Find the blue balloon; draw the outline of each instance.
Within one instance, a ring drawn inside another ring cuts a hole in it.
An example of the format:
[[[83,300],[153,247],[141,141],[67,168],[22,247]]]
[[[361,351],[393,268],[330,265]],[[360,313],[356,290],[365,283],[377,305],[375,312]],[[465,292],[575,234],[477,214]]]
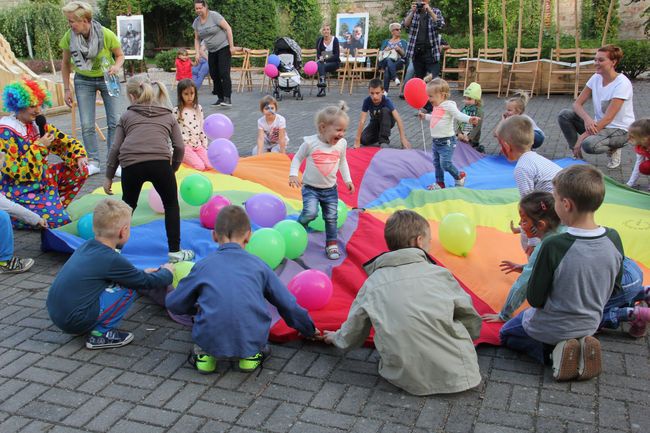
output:
[[[275,54],[271,54],[268,58],[267,63],[272,64],[277,67],[279,66],[281,62],[280,58],[276,55]]]
[[[94,237],[93,224],[93,213],[88,213],[80,218],[77,223],[77,229],[78,235],[82,238],[86,240],[93,239]]]

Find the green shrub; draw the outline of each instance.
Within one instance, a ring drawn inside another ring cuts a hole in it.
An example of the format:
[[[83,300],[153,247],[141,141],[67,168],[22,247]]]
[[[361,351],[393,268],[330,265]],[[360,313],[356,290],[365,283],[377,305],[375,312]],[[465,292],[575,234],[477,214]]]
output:
[[[10,44],[14,53],[18,57],[28,57],[28,50],[25,33],[25,25],[28,29],[33,46],[34,56],[40,59],[48,59],[51,51],[53,58],[60,58],[61,52],[58,44],[63,35],[69,28],[66,20],[60,9],[60,5],[46,2],[32,2],[5,9],[0,9],[0,31]]]
[[[236,46],[246,47],[254,49],[271,48],[275,40],[280,36],[279,17],[280,16],[277,2],[274,0],[223,0],[216,9],[220,12],[231,26],[233,31],[234,42]]]
[[[637,40],[623,40],[614,42],[617,45],[623,50],[624,56],[619,66],[619,71],[625,74],[628,78],[633,79],[642,73],[650,69],[650,45],[647,41]]]
[[[162,51],[155,56],[154,61],[157,67],[162,69],[168,72],[172,70],[175,66],[175,61],[177,54],[177,49],[171,49],[173,50]]]

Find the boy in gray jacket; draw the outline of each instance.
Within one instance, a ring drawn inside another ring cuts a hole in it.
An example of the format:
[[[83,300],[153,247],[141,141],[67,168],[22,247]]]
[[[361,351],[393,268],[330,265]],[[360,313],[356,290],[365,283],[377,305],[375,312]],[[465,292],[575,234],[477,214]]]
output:
[[[375,329],[374,342],[380,355],[379,374],[389,382],[415,395],[423,395],[460,392],[477,386],[481,380],[476,352],[472,340],[479,337],[482,320],[473,307],[471,300],[448,270],[436,265],[426,252],[430,245],[430,231],[427,220],[411,210],[399,210],[386,221],[384,236],[390,251],[376,257],[363,265],[369,277],[359,291],[346,320],[337,332],[325,331],[324,341],[343,349],[361,346],[369,335],[371,327]]]

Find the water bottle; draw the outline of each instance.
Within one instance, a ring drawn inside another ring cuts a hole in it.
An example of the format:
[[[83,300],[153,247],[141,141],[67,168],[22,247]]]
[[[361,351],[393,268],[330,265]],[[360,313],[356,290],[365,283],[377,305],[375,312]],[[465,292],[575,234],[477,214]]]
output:
[[[116,97],[120,95],[120,85],[118,77],[114,75],[109,74],[109,69],[111,66],[109,60],[105,57],[103,57],[101,63],[101,68],[103,72],[105,84],[106,84],[108,92],[111,97]]]
[[[371,67],[371,61],[369,57],[366,57],[366,67],[369,68]]]

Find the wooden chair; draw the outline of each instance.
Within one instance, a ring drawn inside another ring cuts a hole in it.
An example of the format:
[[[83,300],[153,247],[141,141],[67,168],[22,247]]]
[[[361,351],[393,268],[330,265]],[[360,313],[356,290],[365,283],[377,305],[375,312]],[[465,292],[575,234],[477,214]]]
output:
[[[504,64],[506,57],[506,50],[503,48],[480,48],[478,52],[478,58],[475,75],[476,74],[475,80],[481,85],[483,92],[488,91],[495,91],[498,93],[497,97],[500,97],[502,86]],[[489,81],[485,78],[481,79],[481,77],[487,74],[498,75],[498,78],[496,82],[493,80]],[[483,62],[482,60],[487,61],[489,62]]]
[[[242,73],[243,79],[243,84],[242,89],[245,88],[252,92],[253,84],[253,73],[258,73],[262,77],[261,79],[260,92],[262,92],[267,81],[267,76],[263,73],[264,67],[268,61],[269,49],[250,49],[247,53]],[[262,66],[253,66],[254,59],[263,59]]]
[[[594,48],[580,48],[578,51],[578,56],[576,68],[576,98],[591,76],[596,73],[595,64],[593,61],[598,50]]]
[[[443,62],[441,72],[441,78],[446,80],[449,83],[458,83],[459,86],[462,83],[461,91],[466,88],[469,75],[470,54],[469,49],[460,48],[456,49],[448,48],[450,49],[445,50],[443,56]],[[462,58],[468,59],[467,60],[464,67],[459,66],[451,67],[447,65],[447,60],[452,58],[460,60]],[[444,74],[458,74],[458,79],[455,80],[447,78]]]
[[[231,67],[231,77],[233,73],[238,75],[236,91],[238,92],[242,92],[244,87],[244,72],[247,60],[249,49],[245,48],[237,47],[237,51],[231,55],[231,63],[235,65]]]
[[[302,61],[303,69],[305,64],[309,61],[316,61],[317,54],[317,50],[315,49],[302,49]],[[317,78],[317,74],[316,74],[311,77],[310,90],[314,88],[314,84]]]
[[[519,82],[519,83],[530,84],[530,90],[529,94],[533,97],[539,71],[541,53],[541,49],[537,48],[517,48],[515,51],[515,56],[510,69],[506,93],[506,97],[508,97],[513,80]],[[525,86],[518,84],[517,87],[522,88]]]
[[[348,70],[350,81],[350,96],[353,90],[355,81],[359,81],[364,80],[364,74],[372,74],[372,78],[377,77],[378,49],[356,49],[354,57],[352,61],[351,69]]]
[[[578,50],[574,48],[566,49],[556,49],[551,49],[551,55],[549,69],[547,91],[547,99],[549,99],[551,93],[571,93],[570,89],[573,89],[574,97],[576,99],[578,86],[577,79],[577,65],[576,61],[579,57]],[[562,84],[565,83],[562,87],[553,89],[554,85],[558,84]],[[566,84],[571,84],[571,87],[567,86]]]

